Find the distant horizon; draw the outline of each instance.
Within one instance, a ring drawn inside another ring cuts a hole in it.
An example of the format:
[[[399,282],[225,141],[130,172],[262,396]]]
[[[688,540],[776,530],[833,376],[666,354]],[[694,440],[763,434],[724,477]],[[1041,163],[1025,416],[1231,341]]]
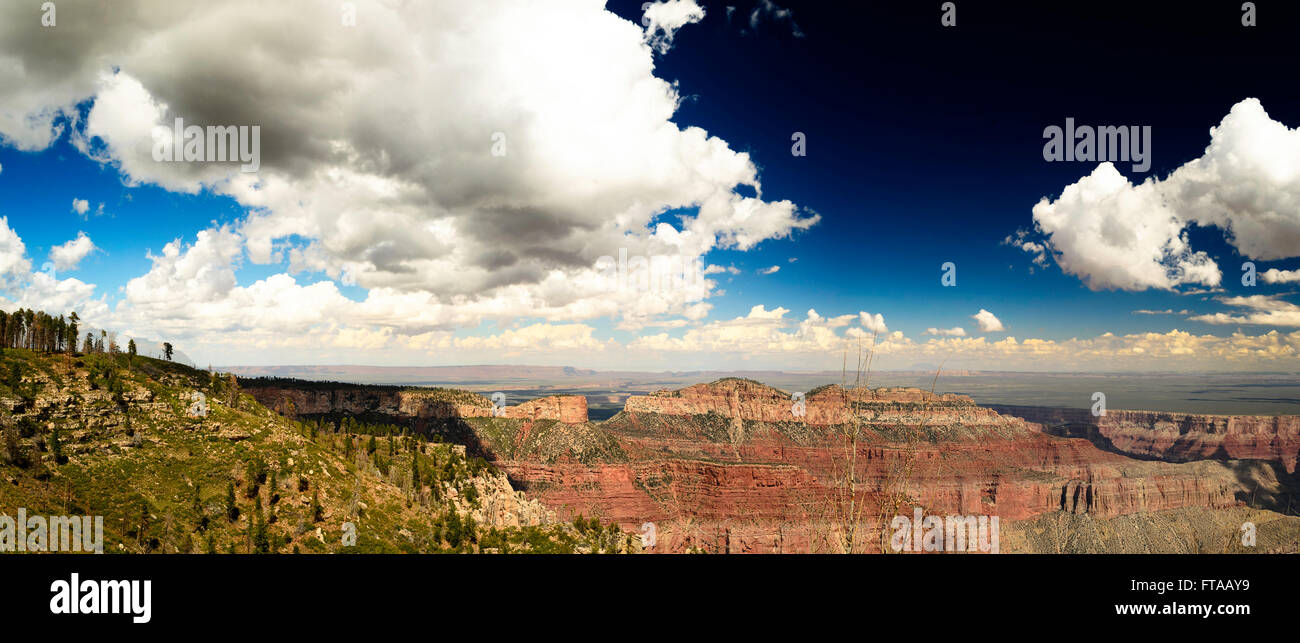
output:
[[[1109,408],[1163,412],[1229,415],[1300,415],[1300,373],[1119,373],[964,371],[936,373],[932,370],[875,370],[870,374],[869,388],[904,387],[967,395],[982,405],[1010,405],[1083,409],[1091,407],[1095,393],[1104,392]],[[845,384],[853,388],[854,373],[842,377],[840,371],[724,370],[660,371],[606,371],[549,366],[492,365],[411,367],[369,366],[290,366],[235,368],[229,370],[246,379],[266,378],[360,386],[456,388],[486,394],[490,392],[506,392],[510,404],[551,395],[586,395],[593,418],[608,418],[621,409],[628,396],[705,384],[731,377],[752,380],[786,392],[809,391],[818,386]]]

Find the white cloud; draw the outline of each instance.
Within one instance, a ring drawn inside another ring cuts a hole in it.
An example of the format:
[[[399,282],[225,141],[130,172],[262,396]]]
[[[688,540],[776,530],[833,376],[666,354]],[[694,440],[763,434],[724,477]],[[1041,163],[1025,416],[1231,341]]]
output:
[[[8,287],[14,278],[24,275],[31,270],[31,262],[26,256],[26,247],[19,235],[8,225],[8,218],[0,215],[0,286]]]
[[[1275,331],[1253,336],[1237,332],[1229,336],[1197,335],[1175,329],[1169,331],[1117,335],[1107,332],[1093,338],[1061,340],[1007,337],[993,342],[985,337],[944,336],[917,343],[897,330],[880,337],[873,348],[882,368],[908,367],[916,362],[950,358],[948,367],[999,370],[1061,371],[1066,364],[1070,370],[1251,370],[1266,364],[1284,368],[1300,356],[1300,330],[1285,334]],[[745,317],[707,323],[676,336],[662,333],[638,337],[625,346],[632,355],[662,354],[667,363],[679,366],[686,360],[697,359],[715,369],[718,364],[728,363],[789,365],[796,362],[800,368],[840,369],[842,357],[858,350],[861,341],[871,335],[855,325],[838,334],[833,332],[834,318],[824,318],[811,309],[803,321],[787,319],[784,307],[769,311],[758,305]]]
[[[1250,98],[1236,104],[1218,126],[1211,129],[1211,142],[1202,157],[1189,162],[1174,172],[1165,183],[1167,197],[1173,200],[1181,216],[1200,225],[1213,225],[1230,232],[1228,241],[1245,257],[1268,260],[1300,255],[1300,128],[1291,129],[1269,117],[1259,100]]]
[[[1291,129],[1269,117],[1258,100],[1250,97],[1234,105],[1221,122],[1210,130],[1210,142],[1202,156],[1181,166],[1163,180],[1149,178],[1136,186],[1125,180],[1110,163],[1101,163],[1091,174],[1065,189],[1057,200],[1044,199],[1032,209],[1037,230],[1046,236],[1064,272],[1079,276],[1090,288],[1136,290],[1155,288],[1171,290],[1190,283],[1216,288],[1222,276],[1217,265],[1203,252],[1191,250],[1185,229],[1190,225],[1215,226],[1224,231],[1226,239],[1242,256],[1267,260],[1296,256],[1300,251],[1300,129]]]
[[[693,0],[667,0],[651,4],[645,11],[643,20],[648,21],[645,30],[645,39],[658,53],[665,53],[670,49],[677,30],[688,24],[700,22],[704,17],[706,12]]]
[[[1221,276],[1218,266],[1203,252],[1193,252],[1188,244],[1184,222],[1165,201],[1157,184],[1151,178],[1135,187],[1108,162],[1099,165],[1092,173],[1065,189],[1056,201],[1043,200],[1033,207],[1034,224],[1047,238],[1048,244],[1055,252],[1056,262],[1065,273],[1078,276],[1093,290],[1113,289],[1136,290],[1155,288],[1171,290],[1183,284],[1219,285]]]
[[[775,265],[766,268],[758,270],[758,274],[763,275],[768,275],[773,274],[779,272],[781,266]]]
[[[1275,295],[1254,295],[1219,298],[1220,301],[1230,306],[1245,309],[1249,312],[1241,315],[1234,315],[1223,312],[1194,316],[1189,319],[1212,324],[1267,325],[1271,326],[1290,327],[1300,326],[1300,306],[1283,300]]]
[[[950,329],[946,329],[931,327],[926,330],[924,334],[952,337],[962,337],[966,336],[966,332],[963,327],[958,326]]]
[[[89,208],[89,203],[87,200],[74,198],[72,202],[72,210],[79,215],[85,215]]]
[[[704,274],[706,275],[722,273],[726,273],[734,275],[739,274],[741,271],[733,265],[723,267],[715,264],[711,264],[704,269]]]
[[[1273,268],[1260,273],[1261,280],[1268,284],[1289,283],[1300,282],[1300,270],[1281,270]]]
[[[879,313],[873,314],[863,311],[859,311],[859,318],[860,324],[865,330],[877,333],[887,333],[888,329],[882,314]]]
[[[103,298],[94,299],[95,286],[73,278],[58,280],[50,271],[31,272],[32,264],[26,253],[26,247],[20,236],[9,226],[7,217],[0,217],[0,308],[11,310],[18,308],[42,309],[55,315],[76,310],[84,317],[89,315],[104,318],[109,310]]]
[[[49,253],[49,257],[56,270],[74,270],[80,262],[96,248],[90,237],[83,232],[78,232],[77,237],[51,249]]]
[[[1046,255],[1049,251],[1048,247],[1043,243],[1028,240],[1029,231],[1024,229],[1018,229],[1014,235],[1009,235],[1004,239],[1003,244],[1013,246],[1033,255],[1032,263],[1041,267],[1045,267],[1047,263]]]
[[[1002,323],[993,313],[981,308],[978,313],[971,316],[977,322],[980,332],[1003,332],[1005,329]]]
[[[1132,311],[1132,314],[1149,315],[1189,315],[1190,311],[1186,309],[1175,311],[1171,309],[1159,310],[1140,309]]]

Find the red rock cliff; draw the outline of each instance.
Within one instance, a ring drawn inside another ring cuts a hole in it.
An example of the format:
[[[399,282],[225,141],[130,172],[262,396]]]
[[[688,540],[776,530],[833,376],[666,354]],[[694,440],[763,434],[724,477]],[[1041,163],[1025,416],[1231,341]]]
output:
[[[1051,427],[1065,434],[1104,440],[1102,444],[1125,453],[1177,462],[1211,459],[1251,459],[1279,462],[1289,474],[1295,472],[1300,451],[1300,416],[1216,415],[1123,410],[1109,410],[1102,416],[1094,417],[1089,410],[1045,407],[1005,406],[996,408],[1003,412]]]

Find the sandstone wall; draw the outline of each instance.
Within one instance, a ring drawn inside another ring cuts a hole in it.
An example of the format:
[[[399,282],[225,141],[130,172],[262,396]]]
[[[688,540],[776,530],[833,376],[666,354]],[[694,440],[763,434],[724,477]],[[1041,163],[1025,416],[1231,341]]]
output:
[[[493,417],[493,407],[451,402],[420,391],[394,390],[363,386],[319,389],[271,386],[267,387],[249,387],[244,390],[268,408],[283,412],[287,410],[286,400],[292,402],[293,412],[299,415],[320,415],[333,413],[364,414],[379,414],[396,418],[436,419]],[[505,406],[502,417],[535,420],[545,419],[571,423],[587,422],[587,409],[586,398],[582,396],[550,396],[529,401],[516,406]]]
[[[1017,406],[991,406],[996,410],[1048,426],[1060,427],[1060,432],[1101,441],[1103,446],[1138,456],[1180,462],[1209,459],[1255,459],[1279,462],[1290,474],[1295,472],[1300,451],[1300,416],[1215,415],[1123,410],[1108,410],[1104,416],[1094,417],[1088,409]]]

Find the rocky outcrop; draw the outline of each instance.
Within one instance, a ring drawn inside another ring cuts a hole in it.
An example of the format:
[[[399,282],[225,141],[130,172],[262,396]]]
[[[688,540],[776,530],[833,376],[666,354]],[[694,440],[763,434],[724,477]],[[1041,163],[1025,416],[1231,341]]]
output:
[[[993,406],[1000,412],[1040,424],[1057,434],[1088,438],[1103,448],[1139,457],[1178,462],[1212,459],[1246,459],[1279,462],[1289,474],[1295,472],[1300,451],[1300,416],[1215,415],[1123,410],[1107,410],[1103,416],[1095,416],[1087,409],[1020,406]]]
[[[965,408],[977,408],[969,397],[950,394],[934,394],[917,389],[896,388],[864,389],[845,389],[838,386],[822,387],[805,396],[801,407],[795,395],[750,380],[729,379],[710,384],[698,384],[678,390],[659,391],[650,395],[629,397],[625,405],[625,412],[684,416],[716,414],[738,421],[780,422],[793,421],[820,426],[841,424],[849,421],[851,404],[872,404],[884,409],[891,405],[925,404],[931,407],[950,406]]]
[[[567,424],[577,424],[587,422],[588,418],[587,400],[584,396],[566,395],[568,396],[551,396],[535,399],[516,406],[507,406],[502,409],[503,417],[521,419],[533,421],[542,420],[553,420]]]
[[[263,405],[281,412],[305,416],[317,416],[342,413],[355,416],[380,415],[393,418],[437,419],[501,417],[531,420],[554,420],[567,423],[587,422],[587,398],[580,396],[553,396],[534,399],[516,406],[506,406],[495,413],[490,399],[474,393],[444,389],[401,389],[394,387],[329,384],[314,389],[308,382],[292,386],[262,386],[252,381],[245,383],[245,391],[251,394]]]

